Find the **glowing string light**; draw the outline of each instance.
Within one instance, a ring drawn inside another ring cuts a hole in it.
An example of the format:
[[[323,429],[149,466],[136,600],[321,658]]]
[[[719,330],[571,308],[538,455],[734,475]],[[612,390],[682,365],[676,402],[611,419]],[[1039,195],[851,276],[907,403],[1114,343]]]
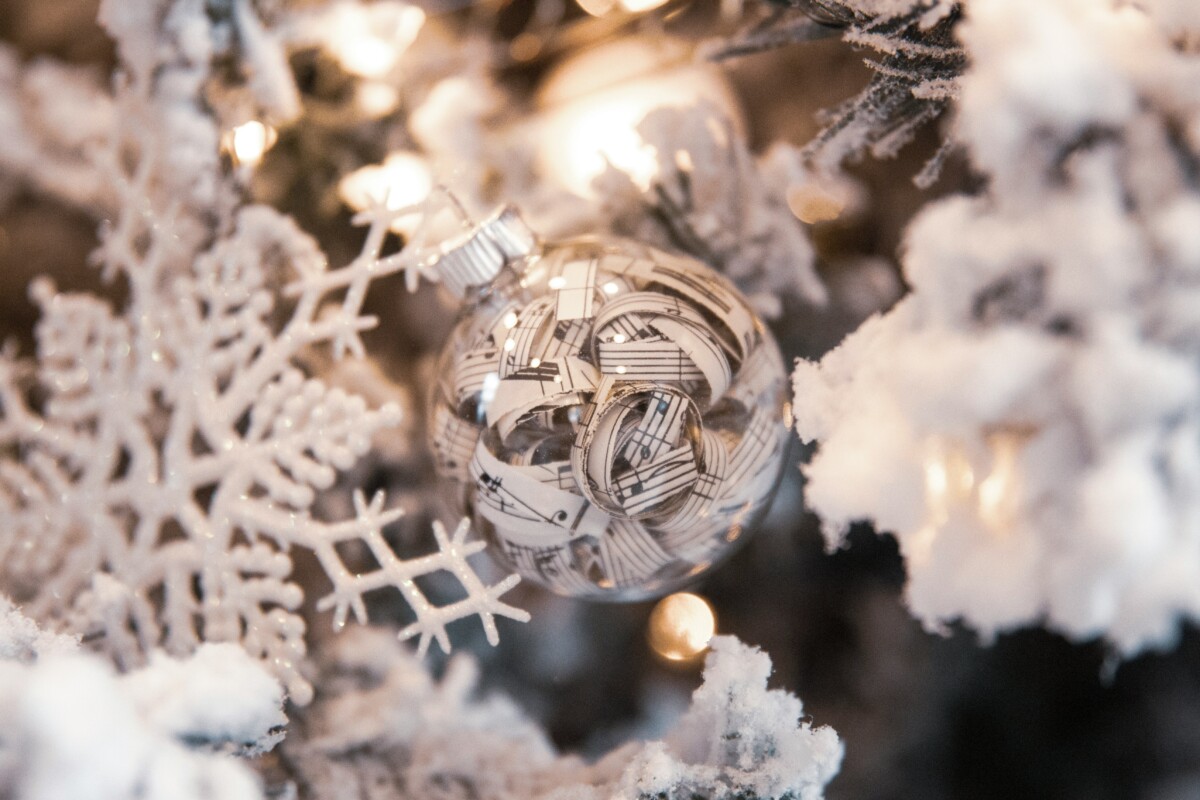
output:
[[[365,166],[343,177],[338,185],[338,193],[342,200],[356,211],[365,210],[373,204],[385,201],[388,208],[398,209],[416,205],[428,197],[433,188],[433,173],[423,158],[416,154],[402,151],[389,155],[382,164]],[[398,218],[391,227],[399,233],[410,233],[418,221],[414,216]]]
[[[236,165],[250,167],[258,166],[268,150],[275,144],[278,135],[273,127],[260,121],[252,120],[231,129],[224,137],[224,146]]]
[[[662,657],[672,661],[685,661],[693,658],[705,651],[716,631],[716,619],[714,611],[707,601],[694,594],[681,592],[664,597],[655,607],[650,615],[647,635],[652,649]]]

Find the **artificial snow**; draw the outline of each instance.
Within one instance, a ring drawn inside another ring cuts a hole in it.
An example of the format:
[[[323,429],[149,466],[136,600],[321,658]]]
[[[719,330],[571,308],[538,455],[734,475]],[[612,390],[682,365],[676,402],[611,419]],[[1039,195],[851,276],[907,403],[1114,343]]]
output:
[[[949,197],[925,207],[907,229],[902,263],[913,292],[889,312],[869,321],[817,364],[799,362],[794,377],[797,430],[820,447],[807,471],[807,501],[824,519],[830,546],[838,546],[849,523],[866,518],[897,537],[908,568],[908,607],[932,630],[959,618],[986,635],[1039,621],[1074,638],[1106,637],[1123,654],[1174,643],[1180,620],[1200,618],[1200,305],[1200,195],[1183,174],[1197,156],[1196,143],[1176,134],[1200,115],[1200,57],[1171,38],[1185,17],[1168,3],[1120,6],[1083,0],[974,0],[959,33],[970,58],[952,134],[989,182],[978,197]]]
[[[122,676],[98,656],[62,648],[61,643],[43,634],[34,660],[27,663],[0,655],[0,718],[5,722],[0,748],[0,795],[18,800],[257,800],[262,797],[259,778],[248,765],[224,752],[262,752],[274,746],[281,737],[283,688],[264,668],[235,645],[205,645],[190,659],[176,660],[156,652],[148,666]],[[34,623],[10,609],[0,624],[0,637],[13,630],[36,631]]]
[[[449,786],[482,800],[602,800],[606,798],[658,797],[668,800],[747,797],[819,800],[841,764],[842,746],[832,728],[811,728],[799,699],[784,691],[766,689],[772,663],[765,654],[730,637],[716,637],[706,661],[702,686],[693,694],[691,706],[662,741],[625,743],[593,764],[556,753],[541,730],[502,695],[475,696],[476,669],[464,655],[454,658],[441,682],[434,681],[420,664],[382,633],[361,627],[339,639],[321,677],[330,691],[304,712],[310,739],[283,745],[303,782],[316,797],[336,799],[439,796]]]

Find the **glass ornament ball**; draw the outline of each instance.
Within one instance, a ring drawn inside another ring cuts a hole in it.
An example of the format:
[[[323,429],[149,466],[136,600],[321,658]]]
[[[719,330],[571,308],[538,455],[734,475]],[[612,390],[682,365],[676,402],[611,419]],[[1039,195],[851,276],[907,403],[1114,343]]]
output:
[[[434,267],[445,285],[465,300],[461,315],[441,354],[430,395],[429,443],[455,509],[471,516],[494,557],[526,579],[564,595],[626,602],[664,595],[702,575],[727,558],[761,522],[779,482],[790,437],[786,370],[770,333],[732,284],[698,261],[618,238],[585,238],[553,243],[539,242],[512,209],[504,209],[444,247]]]

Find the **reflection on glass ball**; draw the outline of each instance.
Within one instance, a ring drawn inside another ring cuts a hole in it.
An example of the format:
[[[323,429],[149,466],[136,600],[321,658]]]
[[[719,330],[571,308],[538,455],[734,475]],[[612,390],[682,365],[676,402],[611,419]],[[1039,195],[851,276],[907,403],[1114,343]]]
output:
[[[440,473],[453,488],[455,505],[472,516],[495,556],[525,577],[562,595],[631,601],[664,594],[704,573],[728,556],[762,518],[779,481],[790,432],[785,418],[786,373],[775,342],[738,292],[721,277],[697,261],[619,239],[586,239],[536,247],[527,255],[511,260],[486,287],[466,293],[471,301],[445,348],[431,395],[430,441]]]

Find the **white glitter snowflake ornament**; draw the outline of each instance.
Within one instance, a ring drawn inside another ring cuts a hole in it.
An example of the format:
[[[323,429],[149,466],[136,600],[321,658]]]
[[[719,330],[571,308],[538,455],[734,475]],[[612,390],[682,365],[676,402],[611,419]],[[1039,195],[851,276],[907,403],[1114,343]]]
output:
[[[339,627],[351,609],[365,621],[364,592],[393,585],[412,607],[418,619],[402,636],[419,636],[422,653],[434,638],[448,651],[447,622],[478,614],[495,643],[494,613],[525,620],[528,615],[496,599],[516,582],[516,576],[487,587],[464,560],[481,546],[466,544],[463,527],[450,539],[438,528],[439,553],[405,562],[394,556],[381,531],[402,512],[384,509],[381,493],[369,503],[359,495],[354,519],[324,523],[309,516],[316,495],[367,452],[374,434],[399,420],[400,408],[391,404],[370,410],[362,399],[304,376],[291,362],[303,349],[325,341],[338,350],[362,353],[358,332],[374,322],[358,312],[368,281],[390,270],[378,266],[378,230],[372,228],[362,255],[345,269],[329,271],[312,241],[274,211],[251,207],[241,211],[235,232],[195,260],[193,272],[160,291],[136,283],[124,316],[115,316],[107,303],[91,295],[57,293],[49,282],[36,284],[33,294],[42,309],[37,370],[7,357],[0,365],[0,438],[9,454],[0,466],[0,511],[9,522],[0,537],[4,582],[34,615],[103,641],[121,663],[134,663],[154,647],[185,654],[204,641],[235,641],[273,666],[297,702],[306,702],[312,690],[300,675],[304,626],[297,612],[304,595],[289,579],[293,545],[312,549],[335,587],[319,608],[334,608]],[[289,321],[276,333],[268,322],[275,300],[266,288],[267,264],[283,252],[301,275],[288,292],[297,299]],[[443,568],[456,576],[469,596],[445,607],[433,607],[412,580]],[[364,541],[381,567],[367,574],[351,574],[334,548],[348,539]],[[326,293],[346,289],[344,301],[322,312]]]
[[[317,244],[288,218],[265,206],[246,206],[220,155],[225,95],[208,91],[223,75],[214,62],[239,58],[258,79],[249,87],[263,116],[281,123],[295,115],[290,72],[264,68],[286,62],[279,43],[258,23],[252,6],[240,2],[229,16],[198,0],[135,3],[102,2],[100,20],[116,42],[121,65],[111,98],[115,112],[105,145],[88,151],[88,165],[113,192],[115,208],[103,224],[97,259],[105,276],[127,290],[119,308],[93,294],[59,293],[49,281],[36,282],[31,293],[41,309],[35,361],[20,361],[8,350],[0,358],[0,564],[0,588],[42,624],[81,635],[130,668],[158,648],[184,656],[205,642],[235,642],[271,668],[297,703],[308,703],[313,691],[301,673],[305,652],[302,587],[291,581],[293,546],[312,550],[334,586],[320,608],[332,608],[339,627],[350,609],[365,620],[364,591],[394,586],[411,606],[417,620],[404,634],[449,647],[446,624],[478,613],[494,643],[493,614],[526,619],[527,615],[496,600],[516,579],[486,587],[464,561],[474,550],[461,537],[438,536],[439,553],[405,562],[391,552],[382,531],[402,513],[385,509],[383,496],[356,497],[354,517],[336,522],[313,518],[317,496],[368,453],[377,434],[401,420],[401,406],[390,401],[371,409],[364,399],[300,371],[326,346],[335,358],[366,355],[359,333],[377,323],[361,309],[370,283],[404,267],[379,256],[388,223],[372,220],[359,256],[342,269],[331,269]],[[414,584],[415,577],[447,569],[463,584],[467,598],[438,609]],[[364,543],[380,567],[365,574],[351,573],[337,547],[355,541]]]

